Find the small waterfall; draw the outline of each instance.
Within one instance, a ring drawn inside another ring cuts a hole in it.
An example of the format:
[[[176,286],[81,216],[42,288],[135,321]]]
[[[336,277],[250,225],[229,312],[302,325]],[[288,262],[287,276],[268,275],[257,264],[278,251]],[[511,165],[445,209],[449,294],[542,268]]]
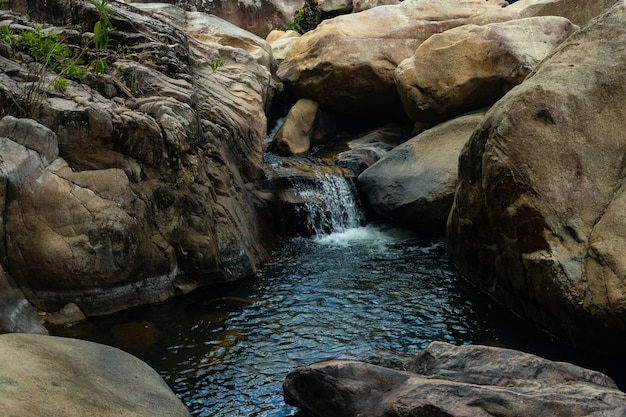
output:
[[[305,228],[317,236],[342,231],[361,226],[364,220],[364,216],[356,198],[356,190],[354,184],[343,176],[317,172],[316,176],[318,180],[319,186],[314,188],[305,188],[294,190],[301,196],[303,203],[295,208],[306,223]]]
[[[337,168],[321,165],[306,164],[301,161],[283,161],[287,163],[273,165],[274,183],[278,197],[282,204],[283,220],[287,235],[306,236],[318,236],[342,231],[361,226],[364,222],[364,215],[358,202],[355,184],[349,179],[345,178]]]

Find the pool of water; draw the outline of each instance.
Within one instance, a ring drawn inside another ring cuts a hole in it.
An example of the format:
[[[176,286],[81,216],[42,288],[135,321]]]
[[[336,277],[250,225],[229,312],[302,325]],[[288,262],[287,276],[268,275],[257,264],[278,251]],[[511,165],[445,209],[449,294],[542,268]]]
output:
[[[286,374],[293,368],[329,358],[358,359],[392,366],[409,360],[431,341],[446,341],[457,344],[477,343],[513,347],[555,359],[570,360],[582,357],[528,322],[514,315],[461,278],[447,259],[443,239],[419,236],[381,224],[372,224],[321,237],[290,239],[255,278],[231,285],[199,291],[190,296],[65,328],[52,330],[54,334],[82,338],[116,346],[141,358],[158,371],[195,416],[295,416],[298,410],[283,403],[281,384]]]

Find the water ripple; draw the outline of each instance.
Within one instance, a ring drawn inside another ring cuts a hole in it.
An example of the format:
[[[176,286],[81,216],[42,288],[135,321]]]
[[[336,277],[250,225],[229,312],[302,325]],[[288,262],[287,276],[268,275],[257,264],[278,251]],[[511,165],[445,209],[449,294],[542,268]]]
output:
[[[263,269],[255,280],[198,293],[187,298],[103,320],[94,327],[75,327],[65,333],[129,349],[105,329],[122,320],[141,320],[152,323],[160,332],[159,343],[139,351],[131,351],[157,369],[195,416],[235,417],[240,416],[279,417],[295,415],[297,410],[283,403],[281,382],[291,369],[329,358],[356,359],[388,364],[406,362],[433,340],[442,340],[459,344],[468,343],[510,344],[532,350],[533,344],[544,346],[553,343],[546,335],[507,311],[460,278],[446,257],[443,239],[424,238],[385,226],[369,225],[314,239],[297,238],[289,241]]]

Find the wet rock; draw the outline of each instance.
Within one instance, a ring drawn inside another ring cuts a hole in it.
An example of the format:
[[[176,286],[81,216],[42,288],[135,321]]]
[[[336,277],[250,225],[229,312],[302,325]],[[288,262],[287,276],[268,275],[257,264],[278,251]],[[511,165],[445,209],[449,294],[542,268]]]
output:
[[[574,34],[544,60],[522,84],[511,91],[493,107],[473,135],[460,158],[458,187],[447,230],[447,247],[451,258],[465,276],[519,313],[529,317],[575,345],[601,352],[621,355],[626,344],[626,290],[623,277],[626,266],[624,254],[626,230],[623,159],[626,154],[626,108],[622,105],[626,97],[626,80],[622,69],[626,64],[626,5],[621,3]]]
[[[549,361],[537,356],[507,349],[482,346],[455,346],[441,342],[433,342],[407,366],[408,371],[399,371],[365,363],[336,360],[318,363],[291,371],[284,380],[283,389],[286,401],[315,416],[324,417],[340,416],[345,417],[359,416],[378,417],[440,416],[453,417],[461,416],[488,417],[496,415],[501,417],[555,415],[571,417],[612,416],[623,415],[626,411],[626,397],[606,375],[567,363]]]
[[[189,417],[189,412],[158,374],[146,364],[133,356],[118,349],[85,341],[47,336],[20,334],[0,334],[0,407],[5,415],[41,417],[55,415],[70,417],[140,416]]]
[[[403,61],[395,70],[394,79],[406,113],[414,120],[425,122],[443,120],[460,113],[491,105],[516,85],[520,84],[541,60],[578,28],[565,18],[557,17],[537,17],[483,25],[466,25],[432,36],[418,47],[413,57]]]
[[[436,126],[426,131],[391,150],[380,160],[358,176],[358,183],[364,199],[372,210],[401,226],[428,233],[444,233],[449,212],[452,206],[457,182],[458,158],[464,145],[468,141],[474,130],[484,117],[484,113],[477,113],[456,118]]]

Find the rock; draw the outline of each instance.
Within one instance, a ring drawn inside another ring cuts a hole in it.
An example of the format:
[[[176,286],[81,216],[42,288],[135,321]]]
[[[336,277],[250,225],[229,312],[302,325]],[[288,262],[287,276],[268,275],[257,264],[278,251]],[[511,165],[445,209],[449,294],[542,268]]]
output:
[[[368,132],[354,139],[349,140],[347,143],[349,150],[337,154],[333,159],[334,165],[344,168],[351,176],[356,177],[380,159],[392,149],[409,138],[411,132],[406,127],[399,125],[388,125]]]
[[[282,38],[293,38],[293,37],[297,38],[301,36],[298,32],[291,30],[284,30],[277,29],[273,30],[267,35],[265,39],[270,45],[274,42]]]
[[[460,113],[491,105],[517,84],[521,83],[537,64],[578,28],[565,18],[557,17],[537,17],[483,25],[466,25],[432,36],[418,47],[413,57],[404,60],[395,70],[394,79],[406,113],[414,120],[426,122],[443,120]]]
[[[402,226],[426,233],[444,233],[449,212],[453,202],[457,179],[459,154],[477,126],[484,118],[484,113],[477,113],[456,118],[433,127],[387,153],[383,158],[363,172],[358,178],[358,184],[364,199],[373,211]]]
[[[433,342],[408,365],[408,371],[399,371],[365,363],[338,360],[322,362],[293,370],[286,376],[283,386],[285,399],[314,416],[325,417],[341,416],[346,417],[366,416],[371,417],[409,416],[484,417],[498,416],[503,417],[553,415],[572,417],[615,416],[626,414],[626,396],[607,375],[567,363],[550,361],[537,356],[508,349],[482,346],[455,346],[442,342]]]
[[[209,2],[200,0],[187,0],[183,1],[169,1],[171,4],[188,11],[199,12],[210,15],[214,15],[236,26],[261,37],[265,37],[269,32],[278,27],[283,27],[287,22],[291,20],[297,9],[302,7],[302,0],[281,0],[261,1],[239,0],[235,2],[224,0],[214,0]],[[165,3],[152,3],[162,8],[171,7]]]
[[[85,341],[48,336],[20,334],[0,334],[0,407],[6,416],[17,416],[46,417],[55,415],[69,417],[139,416],[186,417],[191,416],[182,403],[170,389],[156,371],[143,362],[131,355],[115,348]]]
[[[117,96],[108,98],[87,84],[70,80],[63,95],[51,88],[56,75],[45,73],[37,112],[27,114],[29,91],[34,75],[20,62],[0,63],[7,71],[0,73],[0,102],[10,115],[32,117],[40,124],[21,118],[15,130],[12,119],[2,121],[0,145],[4,168],[1,178],[3,216],[2,265],[20,289],[10,296],[13,313],[30,317],[40,309],[51,313],[74,301],[87,316],[109,314],[140,304],[160,301],[201,286],[239,279],[254,274],[257,264],[268,257],[277,237],[270,215],[272,198],[263,188],[262,166],[267,126],[265,111],[269,111],[277,85],[271,74],[276,64],[266,41],[214,17],[177,8],[142,5],[147,11],[115,1],[111,18],[114,27],[108,52],[108,74],[100,76],[89,74],[96,84],[113,85]],[[87,38],[97,16],[94,5],[73,0],[31,4],[40,23],[81,25]],[[13,22],[9,27],[34,28],[35,23],[13,11],[1,10],[0,20]],[[7,310],[7,330],[23,328]],[[67,36],[67,42],[84,45],[81,36]],[[31,134],[32,125],[41,130],[39,136]],[[57,31],[70,30],[59,26],[50,26]]]
[[[165,300],[175,294],[172,284],[176,270],[175,261],[169,258],[161,246],[151,238],[153,232],[147,219],[145,204],[130,190],[128,180],[123,171],[115,170],[75,173],[76,181],[70,181],[50,170],[38,166],[9,178],[5,192],[7,196],[5,216],[5,262],[13,277],[31,302],[42,310],[55,311],[71,300],[81,305],[88,314],[109,314],[119,310],[119,304],[127,307]],[[22,160],[38,159],[38,155],[5,138],[0,153],[7,164],[15,161],[15,156],[23,155]],[[95,294],[93,288],[108,288]],[[133,288],[143,288],[139,296]]]
[[[297,32],[291,31],[287,31],[281,36],[277,38],[270,43],[272,50],[273,55],[275,60],[279,63],[284,60],[295,43],[300,36]],[[272,32],[278,32],[277,30]]]
[[[607,9],[621,0],[598,0],[594,1],[580,0],[519,0],[507,7],[513,12],[519,13],[520,17],[545,16],[560,16],[565,17],[575,24],[580,26],[587,24],[590,20],[603,13]]]
[[[458,26],[472,23],[479,24],[509,20],[513,17],[502,7],[507,3],[502,1],[418,0],[407,0],[398,5],[381,6],[358,13],[340,16],[324,21],[314,30],[303,35],[296,43],[278,68],[277,75],[298,97],[313,99],[331,111],[364,117],[402,114],[401,105],[393,80],[394,70],[403,60],[412,56],[419,45],[433,34]]]
[[[352,11],[352,0],[318,0],[318,5],[320,10],[325,13],[335,14],[348,12]]]
[[[359,12],[379,6],[384,5],[395,5],[400,4],[400,0],[353,0],[353,12],[355,13]]]
[[[624,253],[626,230],[623,158],[626,153],[626,108],[622,105],[626,97],[626,80],[623,69],[626,64],[626,7],[622,2],[574,34],[544,60],[522,84],[512,90],[491,109],[484,122],[474,133],[460,158],[458,187],[447,230],[448,254],[465,276],[517,312],[534,320],[571,343],[595,351],[621,355],[626,344],[626,291],[624,280],[626,268]]]
[[[289,111],[283,124],[278,130],[269,147],[269,151],[282,155],[289,156],[307,153],[312,145],[319,144],[327,140],[333,136],[336,130],[336,123],[334,117],[330,114],[321,109],[316,101],[305,99],[300,99],[296,103]]]
[[[86,320],[87,318],[78,305],[74,303],[69,303],[64,306],[58,311],[51,314],[46,314],[44,318],[45,322],[48,324],[56,326],[69,326]]]
[[[18,332],[44,334],[48,334],[48,332],[43,326],[43,321],[34,307],[26,298],[24,294],[9,274],[2,267],[0,270],[0,334],[10,332]]]

